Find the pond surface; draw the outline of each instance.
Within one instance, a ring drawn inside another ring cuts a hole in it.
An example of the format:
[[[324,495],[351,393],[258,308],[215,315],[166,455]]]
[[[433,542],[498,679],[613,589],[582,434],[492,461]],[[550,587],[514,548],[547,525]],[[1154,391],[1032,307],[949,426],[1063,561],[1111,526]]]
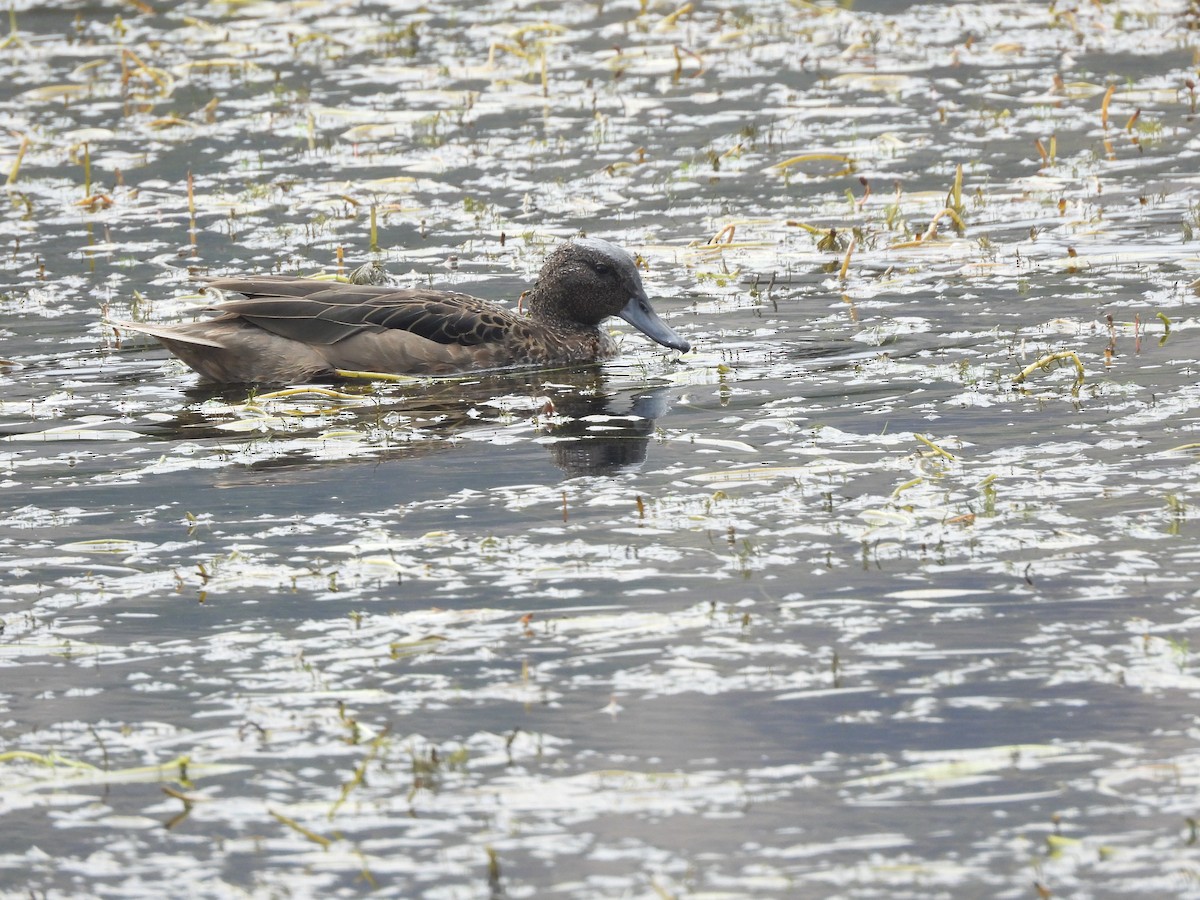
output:
[[[16,3],[0,53],[0,172],[8,172],[0,235],[0,497],[0,889],[6,896],[789,897],[886,898],[1200,896],[1200,668],[1189,647],[1200,626],[1200,253],[1200,144],[1196,115],[1200,18],[1190,2],[827,3],[236,2]],[[440,284],[512,304],[556,243],[582,231],[636,251],[659,312],[695,346],[681,358],[623,329],[621,357],[602,368],[283,390],[207,389],[162,350],[105,323],[111,318],[173,323],[199,315],[198,278],[235,272],[335,273],[374,260],[400,285]]]

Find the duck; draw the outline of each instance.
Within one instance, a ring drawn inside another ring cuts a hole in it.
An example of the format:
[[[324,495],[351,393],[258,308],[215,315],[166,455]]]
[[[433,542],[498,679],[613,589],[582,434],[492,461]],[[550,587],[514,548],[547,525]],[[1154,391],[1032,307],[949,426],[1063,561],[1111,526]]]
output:
[[[691,344],[660,318],[651,305],[633,257],[617,245],[598,238],[575,238],[563,243],[547,256],[533,287],[523,296],[527,315],[474,296],[446,290],[338,282],[294,276],[268,275],[216,277],[208,280],[207,288],[240,294],[243,298],[208,305],[215,317],[187,324],[163,325],[114,321],[113,326],[153,337],[207,381],[219,384],[258,383],[294,384],[332,380],[363,372],[403,375],[443,375],[478,370],[589,364],[616,356],[617,343],[601,325],[615,315],[658,344],[686,354]]]

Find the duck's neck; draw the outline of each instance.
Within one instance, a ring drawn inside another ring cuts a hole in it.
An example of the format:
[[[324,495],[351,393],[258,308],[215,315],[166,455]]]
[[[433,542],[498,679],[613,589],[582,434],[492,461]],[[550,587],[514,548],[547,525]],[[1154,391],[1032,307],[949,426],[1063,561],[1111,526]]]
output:
[[[524,306],[528,311],[530,318],[542,325],[558,331],[579,334],[599,334],[599,325],[590,325],[579,321],[573,317],[564,313],[561,295],[551,298],[550,293],[539,282],[525,295]]]

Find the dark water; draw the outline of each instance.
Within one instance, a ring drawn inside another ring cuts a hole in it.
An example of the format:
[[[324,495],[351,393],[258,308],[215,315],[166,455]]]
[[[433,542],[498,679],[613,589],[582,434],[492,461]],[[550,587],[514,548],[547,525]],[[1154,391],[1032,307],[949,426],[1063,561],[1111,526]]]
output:
[[[1196,473],[1200,360],[1195,15],[1187,4],[693,4],[101,3],[15,9],[16,30],[0,51],[0,171],[10,173],[0,231],[6,270],[0,296],[0,662],[0,887],[6,895],[568,897],[1002,897],[1200,896],[1194,820],[1198,806]],[[602,369],[339,387],[335,394],[208,391],[163,352],[114,334],[105,317],[174,322],[196,315],[196,276],[243,271],[323,272],[375,258],[404,284],[439,283],[511,303],[556,243],[582,230],[641,253],[657,308],[696,348],[679,359],[628,333],[620,359]]]

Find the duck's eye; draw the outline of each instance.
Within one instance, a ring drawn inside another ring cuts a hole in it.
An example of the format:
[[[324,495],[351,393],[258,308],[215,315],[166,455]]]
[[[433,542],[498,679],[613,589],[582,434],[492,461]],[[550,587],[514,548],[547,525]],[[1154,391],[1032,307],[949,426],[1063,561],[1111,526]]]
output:
[[[594,265],[594,270],[599,276],[606,277],[611,274],[611,268],[607,265],[603,263],[598,263]]]

